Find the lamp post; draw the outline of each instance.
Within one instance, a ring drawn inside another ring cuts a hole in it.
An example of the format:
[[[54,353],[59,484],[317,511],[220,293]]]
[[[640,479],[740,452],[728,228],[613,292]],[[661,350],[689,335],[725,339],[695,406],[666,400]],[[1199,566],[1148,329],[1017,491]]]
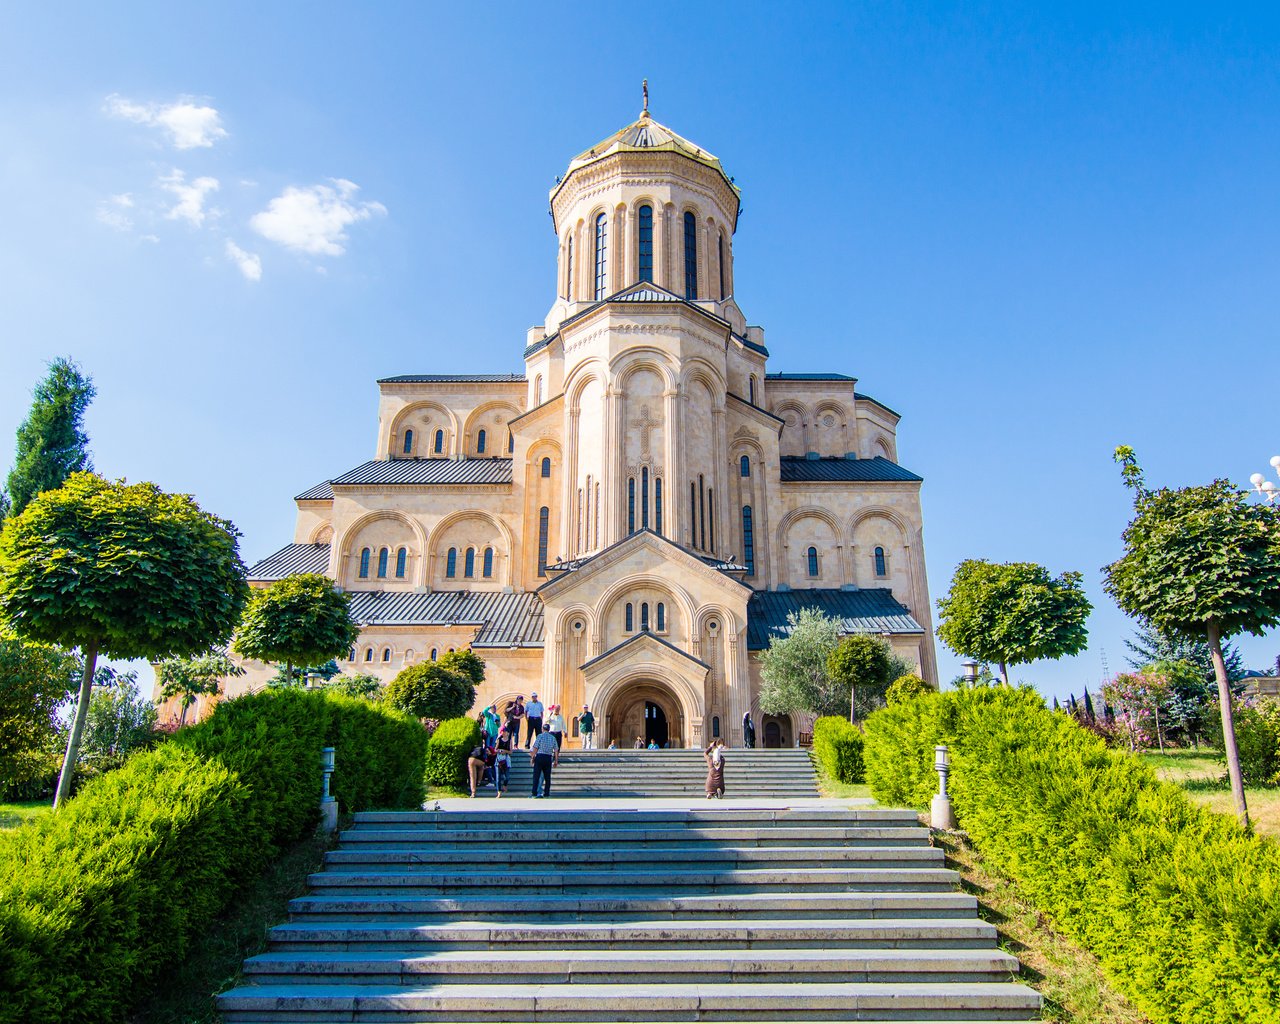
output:
[[[932,798],[930,808],[930,823],[932,828],[947,830],[954,829],[955,823],[951,805],[947,792],[947,780],[949,772],[949,753],[946,745],[937,745],[935,749],[935,768],[939,776],[939,792]]]
[[[336,800],[331,793],[330,784],[332,775],[335,769],[335,748],[331,747],[322,747],[321,764],[323,783],[322,795],[320,806],[322,821],[322,826],[326,832],[335,832],[337,827],[338,809]]]
[[[962,663],[962,677],[964,682],[967,687],[972,687],[977,684],[978,676],[978,664],[972,660],[967,660]]]
[[[1280,501],[1280,490],[1275,483],[1266,479],[1262,473],[1255,473],[1250,476],[1250,481],[1256,493],[1269,504]],[[1270,458],[1270,465],[1280,478],[1280,454]]]

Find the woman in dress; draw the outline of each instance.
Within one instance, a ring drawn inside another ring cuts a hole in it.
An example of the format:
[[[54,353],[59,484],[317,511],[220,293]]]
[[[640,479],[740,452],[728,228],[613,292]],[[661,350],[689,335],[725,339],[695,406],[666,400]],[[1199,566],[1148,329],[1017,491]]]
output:
[[[708,799],[715,798],[723,798],[725,788],[724,783],[724,744],[722,739],[716,737],[705,750],[704,755],[708,768],[706,780],[706,795]]]

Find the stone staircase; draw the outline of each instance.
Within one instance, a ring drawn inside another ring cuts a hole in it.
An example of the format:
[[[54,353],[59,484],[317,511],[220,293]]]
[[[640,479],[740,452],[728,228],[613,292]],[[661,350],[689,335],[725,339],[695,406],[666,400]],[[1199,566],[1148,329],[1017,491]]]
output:
[[[551,780],[553,797],[705,797],[706,764],[700,749],[666,749],[662,750],[565,750]],[[733,748],[726,752],[726,798],[789,799],[818,796],[814,768],[807,749],[749,749]],[[532,769],[526,751],[514,754],[507,796],[527,796],[531,793]],[[495,796],[495,789],[482,790],[482,795]]]
[[[245,962],[245,984],[218,997],[227,1024],[282,1022],[540,1022],[807,1021],[986,1022],[1039,1019],[1040,997],[1015,981],[1018,961],[995,948],[995,929],[977,919],[975,898],[957,891],[955,877],[911,811],[848,808],[817,801],[774,807],[690,802],[689,808],[609,809],[563,803],[475,806],[463,810],[361,813],[311,883],[311,894],[290,903],[291,921],[272,930],[269,951]]]

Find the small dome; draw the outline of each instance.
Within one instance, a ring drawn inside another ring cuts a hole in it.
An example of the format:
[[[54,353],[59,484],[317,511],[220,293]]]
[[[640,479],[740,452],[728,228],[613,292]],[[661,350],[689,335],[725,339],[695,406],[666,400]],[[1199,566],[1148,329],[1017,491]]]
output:
[[[605,157],[622,152],[677,152],[719,172],[737,193],[737,188],[727,176],[719,159],[694,143],[682,137],[669,128],[652,119],[646,110],[640,118],[575,157],[570,163],[563,180],[567,180],[575,171]]]

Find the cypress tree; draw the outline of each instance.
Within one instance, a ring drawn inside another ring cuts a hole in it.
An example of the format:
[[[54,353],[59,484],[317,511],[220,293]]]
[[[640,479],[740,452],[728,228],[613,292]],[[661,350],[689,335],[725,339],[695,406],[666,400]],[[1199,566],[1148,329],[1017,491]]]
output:
[[[83,427],[83,415],[97,391],[91,379],[71,360],[59,358],[49,365],[49,372],[33,391],[33,403],[27,418],[17,430],[16,462],[7,480],[9,515],[18,516],[39,493],[60,487],[72,473],[92,470],[87,437]]]
[[[1084,694],[1084,698],[1085,712],[1088,720],[1091,724],[1096,722],[1096,716],[1089,692],[1086,687]]]

